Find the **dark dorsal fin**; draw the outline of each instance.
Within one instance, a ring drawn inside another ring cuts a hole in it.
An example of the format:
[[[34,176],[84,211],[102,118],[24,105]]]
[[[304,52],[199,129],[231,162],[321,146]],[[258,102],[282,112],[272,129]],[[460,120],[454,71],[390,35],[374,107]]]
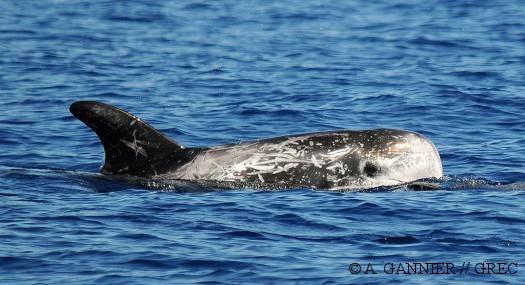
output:
[[[96,133],[103,145],[105,152],[105,163],[101,170],[102,173],[109,174],[126,174],[135,176],[148,177],[158,174],[167,170],[168,163],[176,159],[179,163],[183,158],[184,148],[132,114],[112,106],[103,103],[92,101],[79,101],[74,103],[70,106],[70,110],[73,115],[87,125]]]

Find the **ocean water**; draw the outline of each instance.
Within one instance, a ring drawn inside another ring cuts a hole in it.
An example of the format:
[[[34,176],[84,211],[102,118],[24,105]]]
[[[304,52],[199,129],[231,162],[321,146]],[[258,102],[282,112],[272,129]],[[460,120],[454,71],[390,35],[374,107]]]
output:
[[[143,1],[25,1],[5,0],[0,2],[0,213],[0,284],[525,284],[525,6],[521,0],[467,1],[426,0],[397,1]],[[68,107],[75,100],[98,100],[127,109],[186,146],[205,146],[307,132],[347,129],[396,128],[420,132],[430,138],[440,151],[446,176],[437,182],[443,190],[415,191],[407,189],[340,193],[302,189],[282,191],[258,191],[251,189],[200,192],[154,189],[114,181],[97,174],[105,156],[96,135],[69,114]],[[406,274],[407,264],[442,263],[445,268],[453,263],[454,269]]]

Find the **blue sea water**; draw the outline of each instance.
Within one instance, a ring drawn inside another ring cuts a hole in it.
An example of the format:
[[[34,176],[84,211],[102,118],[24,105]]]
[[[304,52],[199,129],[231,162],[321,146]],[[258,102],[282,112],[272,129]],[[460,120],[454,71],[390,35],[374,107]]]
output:
[[[519,0],[469,1],[426,0],[392,1],[202,1],[27,1],[1,0],[0,7],[0,284],[525,284],[525,4]],[[96,135],[69,114],[68,107],[73,101],[86,99],[106,102],[130,111],[186,146],[204,146],[306,132],[346,129],[397,128],[421,132],[433,141],[441,153],[446,177],[438,182],[443,190],[421,192],[402,189],[365,193],[359,192],[339,193],[301,189],[282,191],[233,190],[198,193],[156,190],[111,181],[97,174],[105,155]],[[389,274],[384,265],[404,263],[454,263],[456,274]],[[506,275],[474,268],[478,263],[506,263]],[[361,264],[362,271],[354,275],[352,263]],[[377,274],[363,274],[369,263]],[[466,274],[459,268],[471,262]]]

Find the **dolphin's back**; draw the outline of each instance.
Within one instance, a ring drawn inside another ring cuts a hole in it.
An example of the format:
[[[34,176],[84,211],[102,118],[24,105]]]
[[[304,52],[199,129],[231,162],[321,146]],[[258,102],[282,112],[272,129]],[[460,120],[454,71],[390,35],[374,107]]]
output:
[[[177,143],[132,114],[112,106],[103,103],[91,101],[77,101],[70,106],[71,113],[88,126],[96,133],[104,147],[105,155],[105,163],[101,170],[104,174],[127,175],[146,177],[151,177],[164,172],[169,171],[191,160],[196,152],[196,149],[186,149]]]
[[[105,163],[101,170],[103,174],[123,175],[160,180],[187,180],[219,186],[226,182],[226,187],[286,188],[305,187],[328,189],[368,188],[405,183],[424,178],[439,177],[443,175],[441,162],[438,151],[430,140],[420,134],[408,131],[387,129],[352,131],[342,131],[302,134],[206,148],[185,148],[130,113],[106,104],[90,101],[80,101],[71,105],[70,110],[74,116],[91,128],[100,138],[106,154]]]

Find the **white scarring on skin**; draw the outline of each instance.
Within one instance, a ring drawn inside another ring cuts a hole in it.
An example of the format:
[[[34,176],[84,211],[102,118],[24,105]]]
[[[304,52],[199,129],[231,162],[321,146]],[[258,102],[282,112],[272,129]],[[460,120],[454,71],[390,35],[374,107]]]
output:
[[[300,177],[287,177],[285,182],[294,181],[301,183],[311,183],[311,177],[306,175],[316,175],[313,169],[325,170],[325,179],[334,185],[331,189],[344,188],[354,188],[378,185],[391,185],[398,184],[411,180],[412,176],[416,175],[415,179],[429,176],[422,170],[421,175],[427,176],[418,177],[418,170],[429,158],[429,152],[435,152],[433,159],[440,159],[433,146],[429,148],[429,143],[412,134],[405,136],[395,136],[391,142],[385,143],[388,148],[369,148],[365,151],[364,144],[358,141],[348,141],[344,135],[339,135],[344,139],[336,139],[330,143],[331,148],[325,150],[317,146],[323,145],[312,140],[315,136],[303,136],[290,138],[278,143],[260,142],[255,142],[244,145],[240,144],[212,148],[198,155],[192,161],[175,172],[167,175],[161,175],[161,178],[180,179],[190,179],[226,181],[244,181],[252,177],[261,183],[267,183],[264,175],[276,175],[284,172],[291,173],[305,173]],[[364,168],[369,162],[388,172],[374,177],[367,177],[364,173]],[[351,170],[347,159],[353,155],[360,158],[357,168],[360,172],[356,173],[356,169]],[[440,169],[433,172],[440,174]],[[337,134],[329,134],[338,138]],[[374,145],[372,140],[369,144]],[[335,144],[336,140],[340,143]]]

